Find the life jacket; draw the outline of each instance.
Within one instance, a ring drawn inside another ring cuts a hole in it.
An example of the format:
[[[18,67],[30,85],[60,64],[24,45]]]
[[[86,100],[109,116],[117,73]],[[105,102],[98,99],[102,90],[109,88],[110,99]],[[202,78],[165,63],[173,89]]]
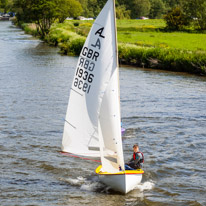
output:
[[[139,153],[141,153],[142,157],[139,162],[142,163],[144,163],[144,156],[142,152],[137,152],[137,153],[133,153],[133,157],[134,161],[136,158],[136,154]]]

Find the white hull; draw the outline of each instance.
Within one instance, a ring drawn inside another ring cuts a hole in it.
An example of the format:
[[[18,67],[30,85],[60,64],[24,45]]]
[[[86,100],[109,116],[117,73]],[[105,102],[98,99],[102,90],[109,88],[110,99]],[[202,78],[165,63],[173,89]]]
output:
[[[106,185],[112,188],[113,190],[118,191],[124,194],[128,193],[129,192],[135,188],[141,181],[142,179],[142,175],[144,172],[144,171],[140,169],[136,170],[131,170],[121,171],[117,173],[113,173],[101,172],[101,166],[99,166],[96,170],[96,172],[99,176],[100,181]]]
[[[112,188],[113,190],[118,191],[125,194],[129,192],[135,188],[137,184],[138,185],[141,182],[142,178],[142,174],[125,174],[121,175],[117,174],[118,175],[100,175],[99,177],[101,182]]]

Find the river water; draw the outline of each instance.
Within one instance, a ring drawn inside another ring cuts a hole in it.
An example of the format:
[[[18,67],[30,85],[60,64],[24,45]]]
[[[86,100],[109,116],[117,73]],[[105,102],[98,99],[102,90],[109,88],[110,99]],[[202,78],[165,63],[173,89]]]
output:
[[[99,165],[94,162],[82,160],[60,154],[64,121],[72,78],[77,61],[77,57],[62,56],[58,54],[58,49],[50,47],[44,43],[28,35],[8,22],[0,22],[0,157],[0,205],[43,205],[83,205],[100,206],[110,205],[121,206],[159,206],[166,205],[191,206],[206,205],[206,151],[206,78],[186,74],[128,67],[120,67],[120,73],[122,121],[126,132],[123,138],[124,155],[126,161],[131,157],[133,144],[138,142],[145,157],[144,174],[142,182],[136,189],[126,195],[122,195],[111,190],[99,182],[94,170]]]

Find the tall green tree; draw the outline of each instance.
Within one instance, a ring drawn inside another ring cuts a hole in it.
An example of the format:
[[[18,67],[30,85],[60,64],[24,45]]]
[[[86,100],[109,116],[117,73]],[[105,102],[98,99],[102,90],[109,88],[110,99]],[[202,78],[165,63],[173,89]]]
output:
[[[10,8],[9,5],[11,5],[12,1],[10,0],[0,0],[0,8],[2,8],[4,13],[7,13],[8,12]]]
[[[66,18],[67,17],[76,17],[80,15],[83,11],[81,4],[78,1],[74,0],[56,0],[57,2],[58,7],[57,8],[57,14],[59,21],[60,22],[62,23]]]
[[[137,18],[143,16],[148,16],[149,14],[151,5],[149,0],[131,0],[131,4],[130,2],[129,5],[131,9],[131,17],[133,18]]]
[[[83,11],[82,15],[86,17],[96,17],[99,13],[107,1],[108,0],[77,0],[81,3],[83,10]]]
[[[175,8],[180,5],[180,1],[182,0],[163,0],[164,5],[165,3],[165,8],[168,10],[170,10],[174,8]]]
[[[187,16],[193,20],[198,27],[202,30],[206,30],[206,1],[204,0],[181,0],[181,5],[183,10]]]
[[[117,19],[130,19],[130,17],[131,11],[126,9],[126,6],[124,5],[120,5],[116,7],[116,15]]]
[[[81,5],[75,0],[15,0],[14,4],[17,15],[17,19],[20,23],[20,21],[32,23],[35,23],[37,27],[37,31],[43,39],[47,34],[52,24],[53,23],[58,20],[63,21],[67,16],[72,15],[79,15],[82,10],[81,9]]]
[[[81,5],[83,10],[82,15],[86,17],[87,17],[91,14],[89,14],[88,4],[88,0],[78,0]]]
[[[89,16],[87,17],[96,17],[99,13],[101,9],[100,1],[99,3],[97,0],[88,0],[88,4]]]
[[[155,18],[161,18],[165,11],[165,6],[162,0],[150,0],[151,6],[150,10],[149,17],[154,19]]]

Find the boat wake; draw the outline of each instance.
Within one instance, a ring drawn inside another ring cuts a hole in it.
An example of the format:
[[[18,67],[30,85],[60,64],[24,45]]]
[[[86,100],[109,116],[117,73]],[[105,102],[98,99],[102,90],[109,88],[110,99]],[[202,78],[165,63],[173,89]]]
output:
[[[72,178],[68,178],[63,181],[65,181],[71,185],[74,186],[81,186],[83,183],[84,185],[84,183],[86,179],[80,176],[80,177],[75,178],[77,179]]]
[[[152,182],[149,181],[142,183],[139,184],[134,188],[140,190],[142,192],[146,190],[150,190],[153,189],[155,184],[153,183],[155,182],[150,181]]]
[[[68,178],[63,181],[65,181],[71,185],[72,186],[76,186],[80,188],[80,190],[88,191],[92,192],[96,192],[100,191],[103,192],[107,190],[107,187],[105,190],[105,186],[100,182],[99,181],[98,177],[86,178],[85,178],[81,176],[80,176],[76,178]]]
[[[109,193],[111,192],[110,187],[106,186],[99,181],[98,177],[93,177],[85,178],[81,176],[80,176],[76,178],[68,178],[63,180],[68,183],[72,186],[76,186],[77,187],[81,190],[85,191],[94,192]],[[134,189],[137,190],[139,190],[141,193],[147,190],[152,190],[154,187],[154,182],[150,181],[146,181],[146,182],[138,184]]]

